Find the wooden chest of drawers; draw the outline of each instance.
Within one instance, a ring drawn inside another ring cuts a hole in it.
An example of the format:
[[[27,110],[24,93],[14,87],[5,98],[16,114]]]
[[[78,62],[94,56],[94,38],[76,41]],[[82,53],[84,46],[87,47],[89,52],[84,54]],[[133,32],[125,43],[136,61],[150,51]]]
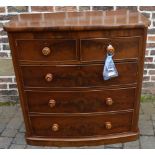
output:
[[[138,121],[140,98],[143,73],[144,55],[145,51],[147,28],[150,22],[138,12],[132,12],[125,10],[119,10],[117,11],[110,11],[104,12],[100,11],[86,12],[71,12],[35,14],[27,14],[19,15],[4,26],[4,28],[8,33],[20,98],[26,129],[26,139],[28,144],[36,145],[69,146],[95,145],[130,141],[137,139],[139,134],[138,125]],[[115,50],[113,59],[118,71],[118,76],[109,80],[104,80],[102,73],[107,52],[107,47],[110,43]]]

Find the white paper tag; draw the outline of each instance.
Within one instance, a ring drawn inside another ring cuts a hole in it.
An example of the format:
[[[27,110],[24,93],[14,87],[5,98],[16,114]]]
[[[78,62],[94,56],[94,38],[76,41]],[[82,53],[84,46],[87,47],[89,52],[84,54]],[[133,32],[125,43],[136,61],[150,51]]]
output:
[[[115,75],[115,72],[108,72],[108,76],[111,77]]]

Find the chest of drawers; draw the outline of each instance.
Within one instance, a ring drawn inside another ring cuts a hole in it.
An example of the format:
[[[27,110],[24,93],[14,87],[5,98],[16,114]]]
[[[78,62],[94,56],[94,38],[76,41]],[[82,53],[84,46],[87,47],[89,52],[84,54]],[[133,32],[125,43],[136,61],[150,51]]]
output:
[[[37,145],[62,146],[72,146],[95,145],[122,142],[136,140],[139,134],[138,123],[140,100],[143,73],[144,55],[145,51],[147,28],[150,22],[138,12],[133,12],[126,10],[120,10],[116,11],[110,11],[104,12],[100,11],[84,12],[69,12],[55,13],[33,14],[26,14],[18,15],[3,27],[8,33],[9,40],[20,98],[26,129],[26,139],[28,144]],[[104,81],[102,73],[109,44],[115,50],[113,58],[118,72],[118,76],[109,80]]]

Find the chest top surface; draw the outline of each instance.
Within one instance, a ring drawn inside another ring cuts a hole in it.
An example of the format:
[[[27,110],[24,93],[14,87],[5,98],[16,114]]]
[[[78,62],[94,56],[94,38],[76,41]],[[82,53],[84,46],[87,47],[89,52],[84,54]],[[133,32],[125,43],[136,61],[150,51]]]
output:
[[[121,10],[118,10],[114,11],[102,11],[72,12],[68,12],[48,13],[43,13],[25,14],[21,14],[14,17],[11,21],[4,25],[4,29],[9,32],[30,31],[50,31],[79,30],[93,30],[97,29],[97,30],[117,28],[132,28],[147,27],[150,23],[150,21],[137,11]]]

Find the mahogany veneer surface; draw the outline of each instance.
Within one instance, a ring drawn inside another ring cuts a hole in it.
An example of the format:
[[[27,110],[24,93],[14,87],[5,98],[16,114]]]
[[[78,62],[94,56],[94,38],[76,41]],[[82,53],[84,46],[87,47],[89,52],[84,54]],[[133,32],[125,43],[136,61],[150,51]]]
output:
[[[96,145],[123,142],[125,142],[137,139],[139,134],[138,123],[139,110],[142,82],[145,50],[146,44],[147,28],[150,22],[142,15],[138,12],[125,10],[112,11],[72,12],[50,13],[26,14],[18,15],[5,25],[4,28],[8,33],[9,40],[20,98],[26,129],[26,139],[28,144],[35,145],[58,146],[73,146]],[[106,56],[108,52],[107,47],[110,45],[114,48],[114,54],[113,58],[118,72],[118,77],[105,81],[102,74]]]

